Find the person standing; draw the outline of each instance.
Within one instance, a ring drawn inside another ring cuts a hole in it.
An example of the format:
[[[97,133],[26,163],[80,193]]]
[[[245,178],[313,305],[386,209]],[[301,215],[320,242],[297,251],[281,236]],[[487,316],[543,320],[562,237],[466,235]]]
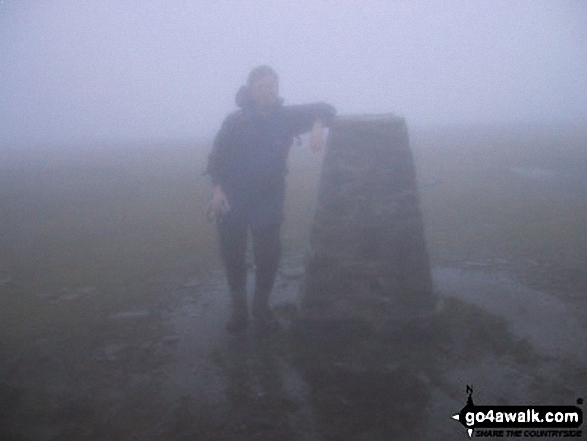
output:
[[[255,266],[255,287],[251,310],[252,315],[263,327],[273,321],[269,301],[281,254],[280,230],[284,210],[286,165],[289,151],[295,137],[312,129],[314,146],[320,148],[323,141],[320,135],[322,125],[327,125],[336,112],[332,106],[322,102],[302,105],[284,106],[279,95],[279,78],[270,66],[262,65],[251,70],[245,85],[237,92],[235,100],[239,110],[228,115],[224,121],[214,140],[206,172],[211,176],[213,191],[209,209],[216,217],[219,234],[221,255],[228,281],[232,310],[227,326],[228,332],[242,332],[248,325],[246,250],[249,228],[252,236]]]

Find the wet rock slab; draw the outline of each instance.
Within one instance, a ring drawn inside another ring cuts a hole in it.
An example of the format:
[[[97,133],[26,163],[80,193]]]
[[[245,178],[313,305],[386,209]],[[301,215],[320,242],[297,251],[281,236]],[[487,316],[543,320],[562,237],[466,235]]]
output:
[[[272,305],[283,327],[270,334],[257,333],[253,327],[238,337],[223,332],[229,309],[223,272],[152,282],[161,293],[159,307],[138,304],[105,314],[101,325],[88,334],[48,334],[0,359],[0,439],[178,440],[311,440],[458,439],[466,435],[461,426],[449,417],[464,405],[466,384],[474,384],[479,404],[572,403],[582,392],[587,372],[579,338],[567,341],[566,351],[554,350],[553,345],[539,344],[543,324],[527,320],[503,303],[523,305],[534,299],[547,306],[554,301],[547,293],[536,293],[499,274],[491,275],[485,270],[439,268],[433,271],[439,300],[433,315],[401,321],[389,321],[377,330],[358,319],[311,321],[299,312],[300,279],[288,277],[288,270],[297,271],[300,259],[285,256],[286,266],[278,278]],[[583,328],[566,328],[564,307],[542,307],[528,304],[527,314],[542,313],[544,322],[558,323],[557,327],[576,333]]]

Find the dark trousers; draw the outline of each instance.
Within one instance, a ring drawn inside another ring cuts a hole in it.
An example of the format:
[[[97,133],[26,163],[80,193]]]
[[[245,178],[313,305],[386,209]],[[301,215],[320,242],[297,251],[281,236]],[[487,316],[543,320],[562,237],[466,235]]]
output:
[[[273,287],[281,255],[280,224],[275,225],[259,230],[251,230],[253,242],[255,269],[255,293],[253,301],[253,311],[261,312],[268,307],[268,300]],[[220,245],[222,258],[225,267],[233,304],[238,308],[246,308],[246,291],[247,279],[246,256],[248,229],[247,223],[227,223],[219,222]]]

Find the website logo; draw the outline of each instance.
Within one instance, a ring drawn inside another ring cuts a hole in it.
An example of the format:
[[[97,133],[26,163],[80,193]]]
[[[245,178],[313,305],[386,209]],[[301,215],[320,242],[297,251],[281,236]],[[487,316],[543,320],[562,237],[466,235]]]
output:
[[[583,398],[577,399],[577,405],[562,406],[558,405],[516,405],[512,406],[486,405],[475,405],[472,398],[473,388],[467,384],[466,391],[468,396],[465,406],[456,414],[451,417],[460,422],[465,428],[470,438],[475,434],[476,437],[530,437],[534,438],[547,437],[569,437],[580,438],[583,432],[579,429],[583,421],[583,412],[579,406],[583,404]]]

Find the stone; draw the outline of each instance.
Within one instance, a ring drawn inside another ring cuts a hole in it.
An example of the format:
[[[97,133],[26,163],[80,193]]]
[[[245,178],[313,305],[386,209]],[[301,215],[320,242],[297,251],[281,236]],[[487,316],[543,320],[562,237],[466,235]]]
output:
[[[393,115],[340,116],[331,122],[328,142],[320,180],[317,206],[312,227],[310,250],[306,258],[306,267],[302,296],[302,314],[308,317],[336,320],[358,318],[378,328],[391,320],[408,321],[420,316],[432,313],[435,304],[429,260],[424,235],[424,228],[412,155],[409,144],[408,130],[404,119]]]

